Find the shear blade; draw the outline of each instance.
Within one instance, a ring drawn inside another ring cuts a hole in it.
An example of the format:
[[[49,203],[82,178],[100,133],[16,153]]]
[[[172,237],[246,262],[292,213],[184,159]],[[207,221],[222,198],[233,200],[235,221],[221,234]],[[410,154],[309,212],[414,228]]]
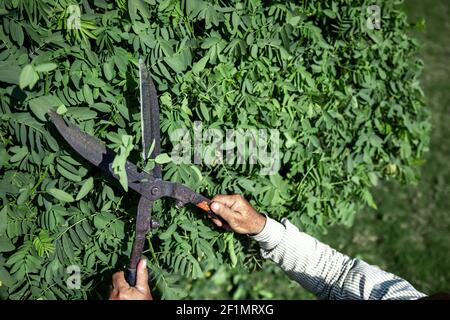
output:
[[[66,124],[63,118],[54,111],[50,111],[49,114],[55,126],[59,132],[71,147],[79,154],[88,161],[114,177],[114,178],[119,179],[112,168],[112,163],[117,153],[106,147],[100,140],[80,130],[79,128],[72,124]],[[133,163],[126,161],[125,167],[128,180],[128,186],[132,189],[143,195],[148,197],[148,192],[144,185],[151,183],[155,180],[151,175],[139,170]],[[145,179],[147,182],[143,183],[141,182]]]
[[[97,139],[83,132],[77,127],[71,124],[66,124],[63,118],[54,111],[50,111],[49,114],[55,126],[59,132],[63,137],[71,146],[75,150],[87,160],[98,167],[104,161],[104,157],[108,154],[106,146]],[[113,156],[114,158],[115,154],[112,150]]]
[[[151,144],[154,142],[154,147],[150,156],[153,158],[160,154],[160,125],[159,106],[157,92],[148,70],[143,59],[139,59],[140,90],[141,131],[142,137],[142,146],[143,158],[146,163]],[[161,168],[159,164],[155,164],[153,171],[153,176],[156,178],[162,178]]]

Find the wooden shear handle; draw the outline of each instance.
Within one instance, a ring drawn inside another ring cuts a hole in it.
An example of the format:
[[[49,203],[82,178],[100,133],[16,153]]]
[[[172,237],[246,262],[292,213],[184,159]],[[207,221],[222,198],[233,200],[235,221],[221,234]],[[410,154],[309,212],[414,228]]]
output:
[[[210,217],[223,221],[224,220],[213,212],[212,211],[210,207],[212,201],[209,199],[200,195],[200,197],[199,195],[200,201],[195,204],[197,207],[206,212],[207,212]]]

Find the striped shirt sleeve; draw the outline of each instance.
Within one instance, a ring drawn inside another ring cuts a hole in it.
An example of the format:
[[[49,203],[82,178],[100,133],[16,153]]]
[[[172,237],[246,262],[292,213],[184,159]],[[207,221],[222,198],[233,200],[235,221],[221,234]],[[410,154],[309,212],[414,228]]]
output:
[[[423,297],[426,295],[418,291],[407,281],[358,259],[353,259],[333,249],[301,231],[287,220],[283,219],[281,223],[267,217],[266,225],[260,233],[250,237],[257,241],[260,245],[262,256],[275,262],[294,280],[321,299],[331,299],[335,300],[350,299],[376,300],[397,299],[409,300]]]

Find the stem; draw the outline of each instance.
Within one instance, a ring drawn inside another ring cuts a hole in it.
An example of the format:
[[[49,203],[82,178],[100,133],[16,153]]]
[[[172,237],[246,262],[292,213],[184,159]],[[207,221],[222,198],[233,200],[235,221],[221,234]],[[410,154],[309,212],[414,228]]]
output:
[[[43,174],[41,174],[38,181],[32,189],[31,191],[30,189],[30,194],[34,193],[36,189],[42,182],[45,178],[46,177],[47,177],[48,172],[48,168],[46,168]]]
[[[346,183],[351,181],[351,179],[347,179],[347,180],[340,181],[331,183],[331,185],[337,185]]]
[[[309,174],[310,172],[315,166],[314,165],[310,167],[306,173],[302,178],[302,179],[298,185],[297,187],[297,191],[300,191],[300,189],[305,179]]]
[[[149,246],[149,249],[153,259],[159,268],[161,268],[157,259],[152,243],[150,237],[147,237],[148,242]]]
[[[62,232],[61,232],[55,240],[55,241],[57,240],[64,234],[69,230],[74,227],[74,226],[87,219],[86,217],[81,219],[80,220],[68,227]]]
[[[46,96],[49,92],[48,74],[50,73],[46,72],[45,77],[44,88],[44,92]]]
[[[55,238],[55,241],[59,239],[59,238],[69,230],[81,222],[85,220],[87,220],[88,217],[85,217],[68,227],[63,231],[59,234],[57,238]],[[113,222],[121,218],[123,216],[120,216],[118,217],[107,224],[108,225]],[[95,213],[89,216],[89,218],[99,214],[102,212],[98,212],[100,213]]]

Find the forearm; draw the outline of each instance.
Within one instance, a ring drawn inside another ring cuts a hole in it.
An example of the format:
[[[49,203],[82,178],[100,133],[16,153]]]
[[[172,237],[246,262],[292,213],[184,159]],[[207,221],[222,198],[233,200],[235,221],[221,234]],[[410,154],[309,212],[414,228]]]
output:
[[[268,218],[262,233],[252,237],[260,243],[263,257],[270,259],[279,265],[291,278],[322,299],[415,299],[425,295],[416,290],[406,281],[360,260],[352,259],[340,253],[310,236],[300,231],[286,219],[280,223]]]

